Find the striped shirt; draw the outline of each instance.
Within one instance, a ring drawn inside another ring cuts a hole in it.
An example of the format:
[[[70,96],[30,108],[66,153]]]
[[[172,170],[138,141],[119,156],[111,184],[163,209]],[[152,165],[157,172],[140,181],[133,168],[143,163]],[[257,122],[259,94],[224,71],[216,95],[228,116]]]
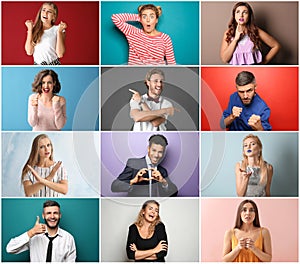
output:
[[[58,197],[62,196],[61,194],[53,190],[46,186],[45,186],[36,193],[31,196],[33,197]],[[66,180],[68,179],[66,169],[61,165],[54,176],[52,180],[54,182],[58,183],[62,180]],[[57,162],[55,162],[52,166],[48,167],[43,167],[33,166],[34,170],[43,178],[46,178],[50,173]],[[23,182],[28,181],[30,181],[33,185],[37,182],[31,171],[27,171],[29,172],[24,176]]]
[[[161,33],[156,36],[149,36],[141,29],[127,23],[127,21],[140,21],[139,14],[113,14],[112,19],[113,23],[121,30],[126,37],[129,45],[129,52],[128,65],[149,65],[176,64],[171,38],[165,33]]]

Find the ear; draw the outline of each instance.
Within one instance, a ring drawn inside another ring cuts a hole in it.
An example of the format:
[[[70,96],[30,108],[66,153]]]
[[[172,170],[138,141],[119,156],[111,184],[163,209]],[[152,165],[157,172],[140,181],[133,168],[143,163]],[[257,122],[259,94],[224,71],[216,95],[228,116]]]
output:
[[[146,83],[149,89],[150,83],[150,81],[148,80],[146,80]]]
[[[45,216],[43,212],[42,214],[42,218],[45,219]]]

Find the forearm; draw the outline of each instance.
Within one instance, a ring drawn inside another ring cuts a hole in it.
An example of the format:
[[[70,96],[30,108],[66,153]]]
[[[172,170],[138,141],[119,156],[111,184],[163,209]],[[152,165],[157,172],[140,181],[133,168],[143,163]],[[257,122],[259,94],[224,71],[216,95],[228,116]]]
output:
[[[42,184],[53,190],[57,192],[65,195],[66,193],[67,195],[68,189],[68,184],[67,180],[63,180],[59,182],[53,182],[46,179],[45,178],[42,182]]]
[[[57,128],[58,129],[62,129],[64,126],[66,122],[66,107],[65,105],[61,106],[55,106],[54,104],[54,112],[55,120],[55,124]]]
[[[154,249],[151,249],[147,250],[136,250],[135,253],[135,260],[141,260],[151,258],[151,260],[156,260],[157,258],[155,253],[156,253]]]
[[[24,187],[25,196],[28,197],[29,197],[35,194],[39,191],[44,187],[44,185],[38,182],[33,184],[28,184],[25,182],[23,183]]]
[[[245,196],[247,189],[249,178],[243,177],[238,181],[236,188],[237,188],[237,194],[240,198],[241,197]]]
[[[231,125],[231,123],[235,120],[235,116],[234,118],[233,114],[231,114],[224,119],[224,123],[225,127],[229,127],[227,126]]]
[[[221,58],[224,63],[228,63],[231,59],[234,52],[236,48],[237,43],[238,41],[236,40],[232,40],[234,41],[231,41],[229,45],[225,46],[226,47],[222,49],[221,54]]]
[[[155,127],[159,127],[160,125],[166,121],[166,119],[162,117],[159,117],[151,121],[152,125]]]
[[[223,256],[223,262],[233,262],[239,254],[241,249],[237,247],[236,246],[233,250]]]
[[[28,105],[28,123],[33,127],[37,125],[38,123],[38,107],[36,106],[32,106],[30,102]]]
[[[164,115],[167,114],[167,110],[168,109],[164,108],[163,109],[147,111],[141,111],[139,110],[135,111],[131,111],[131,116],[135,122],[150,122],[158,118],[164,118]]]
[[[6,248],[7,253],[16,254],[24,251],[29,249],[28,244],[30,238],[27,231],[21,235],[17,237],[11,239],[7,245]]]
[[[265,262],[271,262],[272,258],[272,255],[270,254],[268,254],[259,249],[260,248],[255,247],[250,250],[258,257],[260,261]]]
[[[112,20],[113,22],[118,28],[120,30],[126,35],[131,32],[138,30],[137,28],[125,22],[130,21],[140,21],[139,15],[137,14],[121,13],[119,14],[113,14],[112,16]]]
[[[28,29],[27,34],[25,45],[25,50],[27,54],[28,55],[32,55],[34,50],[34,47],[32,41],[32,32],[33,31],[29,30]]]
[[[278,45],[276,45],[270,49],[268,53],[266,55],[263,61],[263,64],[265,64],[269,63],[272,59],[278,52],[280,50],[280,46],[278,42]]]
[[[62,58],[65,52],[65,33],[63,32],[59,32],[58,30],[57,35],[56,52],[56,53],[58,57],[58,58]]]

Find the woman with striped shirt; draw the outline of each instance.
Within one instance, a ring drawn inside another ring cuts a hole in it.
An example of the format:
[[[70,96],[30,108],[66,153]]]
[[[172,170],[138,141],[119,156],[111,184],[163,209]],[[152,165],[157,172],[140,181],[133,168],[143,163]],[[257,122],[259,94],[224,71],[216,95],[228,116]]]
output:
[[[112,22],[123,32],[127,39],[129,46],[129,52],[128,65],[153,65],[176,64],[171,38],[166,34],[158,31],[156,28],[157,23],[162,11],[161,7],[150,4],[138,6],[138,14],[131,14],[125,13],[112,15]],[[128,23],[128,21],[136,21],[141,23],[142,29],[136,27]]]
[[[22,183],[24,187],[25,195],[33,197],[57,197],[61,194],[66,194],[68,190],[68,181],[67,174],[63,166],[61,161],[55,162],[53,156],[53,146],[51,141],[48,136],[44,134],[39,134],[33,141],[31,151],[28,159],[22,170]]]

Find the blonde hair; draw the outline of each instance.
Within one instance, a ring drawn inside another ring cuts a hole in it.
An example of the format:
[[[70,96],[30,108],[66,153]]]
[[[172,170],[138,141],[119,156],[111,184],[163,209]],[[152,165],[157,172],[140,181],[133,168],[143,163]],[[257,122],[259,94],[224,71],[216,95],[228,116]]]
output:
[[[51,146],[51,151],[50,160],[53,161],[53,146],[51,141],[49,137],[45,134],[41,134],[37,136],[36,136],[33,141],[30,154],[28,159],[23,168],[21,180],[22,182],[29,169],[27,166],[27,165],[34,166],[38,164],[39,164],[40,160],[39,153],[38,155],[39,142],[40,140],[45,138],[49,139]]]
[[[147,200],[143,205],[140,211],[139,212],[137,219],[135,223],[138,227],[142,227],[144,223],[144,212],[147,206],[152,203],[156,204],[158,207],[160,206],[158,202],[154,200]],[[151,236],[151,233],[152,235],[155,229],[155,226],[161,222],[159,214],[158,215],[155,221],[152,223],[151,224],[148,231],[148,236]]]
[[[162,12],[162,10],[160,6],[156,6],[152,4],[146,4],[144,5],[140,5],[138,8],[138,12],[140,17],[141,16],[143,11],[149,9],[153,10],[155,13],[157,18],[159,18],[161,16]]]
[[[242,146],[243,152],[243,158],[241,166],[241,169],[246,170],[247,167],[249,163],[248,162],[248,157],[245,155],[244,150],[244,141],[250,138],[254,139],[258,145],[260,149],[258,160],[259,165],[261,172],[261,178],[260,183],[265,183],[267,180],[267,167],[266,163],[263,158],[262,151],[263,146],[258,136],[252,135],[254,134],[248,134],[243,140],[243,148]]]

